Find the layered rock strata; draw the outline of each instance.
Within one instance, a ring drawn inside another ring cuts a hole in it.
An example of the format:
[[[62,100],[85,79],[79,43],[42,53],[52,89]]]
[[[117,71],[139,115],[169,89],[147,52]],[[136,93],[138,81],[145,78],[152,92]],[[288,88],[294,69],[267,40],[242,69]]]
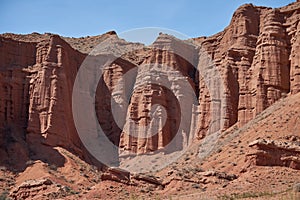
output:
[[[0,123],[1,163],[13,164],[22,168],[25,161],[36,156],[48,160],[47,156],[39,153],[40,149],[61,146],[74,151],[83,158],[88,160],[92,159],[86,150],[79,137],[74,123],[72,109],[72,99],[73,85],[79,68],[87,56],[88,50],[100,43],[103,58],[109,57],[105,52],[118,55],[114,61],[105,65],[95,96],[95,108],[99,123],[111,142],[120,149],[121,155],[148,153],[163,149],[179,134],[175,142],[177,151],[190,144],[197,138],[203,138],[208,134],[224,130],[237,123],[241,127],[269,106],[287,95],[300,92],[300,41],[299,37],[300,3],[296,2],[285,7],[277,9],[258,7],[248,4],[241,6],[234,14],[229,26],[223,31],[210,37],[202,37],[183,41],[162,33],[155,42],[147,48],[140,44],[130,43],[118,38],[113,31],[101,36],[77,39],[73,38],[64,38],[49,34],[41,35],[36,33],[28,35],[1,34],[0,39]],[[114,105],[123,120],[115,120]],[[18,162],[12,160],[16,157],[20,158]],[[92,97],[95,91],[88,91]],[[125,76],[130,72],[130,78]],[[109,42],[103,43],[107,38]]]

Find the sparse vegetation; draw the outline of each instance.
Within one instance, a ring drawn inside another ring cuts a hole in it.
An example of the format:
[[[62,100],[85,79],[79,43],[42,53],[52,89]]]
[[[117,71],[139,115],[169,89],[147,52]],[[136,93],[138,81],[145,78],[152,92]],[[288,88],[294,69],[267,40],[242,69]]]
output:
[[[50,170],[57,171],[57,166],[55,164],[52,164],[48,165]]]
[[[0,200],[9,200],[10,198],[8,196],[9,192],[7,191],[5,191],[1,193],[0,196]]]
[[[267,199],[271,197],[276,197],[276,199],[283,200],[296,200],[300,199],[300,193],[296,193],[290,188],[286,190],[281,192],[247,192],[239,194],[224,195],[220,197],[219,198],[219,199],[224,200],[235,200],[239,199],[258,198],[262,197],[265,199]]]
[[[130,195],[129,199],[132,200],[138,200],[138,196],[134,194],[130,194]]]
[[[299,192],[300,194],[300,183],[298,183],[293,186],[293,190],[296,192]]]
[[[66,187],[65,185],[64,190],[67,194],[72,195],[79,194],[79,192],[75,191],[71,188],[67,186]]]
[[[27,166],[33,165],[35,162],[32,160],[28,160],[26,163]]]
[[[266,192],[261,192],[257,193],[251,192],[247,192],[239,194],[225,195],[220,197],[220,199],[225,200],[233,200],[240,199],[251,198],[264,197],[268,196],[269,197],[273,196],[274,194]]]

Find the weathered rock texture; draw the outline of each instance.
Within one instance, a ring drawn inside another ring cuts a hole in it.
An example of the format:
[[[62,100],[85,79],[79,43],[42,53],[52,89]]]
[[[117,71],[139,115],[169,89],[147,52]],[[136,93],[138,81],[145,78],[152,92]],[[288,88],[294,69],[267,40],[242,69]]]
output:
[[[192,94],[195,88],[195,76],[196,68],[193,67],[196,52],[194,46],[187,45],[182,42],[167,35],[161,34],[155,42],[150,48],[149,56],[146,57],[138,69],[132,96],[128,109],[128,113],[125,126],[121,138],[121,150],[124,150],[124,153],[145,153],[165,148],[174,138],[179,149],[187,145],[190,135],[190,124],[192,115],[191,111],[193,107],[193,103],[196,103],[196,95]],[[154,108],[155,103],[160,105]],[[180,106],[186,106],[182,110]],[[180,137],[174,137],[178,133]],[[182,52],[178,48],[183,48]],[[187,83],[191,87],[187,88]]]
[[[20,199],[33,198],[34,196],[36,199],[39,194],[40,199],[43,193],[43,190],[45,190],[52,185],[53,185],[53,182],[51,180],[47,179],[43,179],[39,180],[33,180],[25,182],[16,188],[14,188],[11,195],[10,196],[14,199]],[[59,188],[56,188],[57,192]]]
[[[298,24],[297,14],[299,11],[299,4],[294,4],[285,8],[279,9],[275,9],[260,7],[256,7],[251,4],[246,4],[238,9],[234,14],[230,25],[222,32],[214,36],[205,39],[201,38],[196,38],[202,46],[212,57],[221,72],[225,86],[225,91],[227,102],[226,114],[227,118],[226,127],[230,126],[237,122],[242,126],[266,108],[289,92],[295,93],[298,91],[295,79],[297,76],[297,53],[290,48],[297,48],[297,40],[295,24]]]
[[[35,138],[41,139],[49,145],[54,146],[61,144],[75,144],[76,133],[75,129],[68,130],[70,124],[73,124],[67,119],[72,120],[68,115],[71,115],[69,102],[66,95],[61,94],[71,92],[72,86],[72,82],[68,88],[69,76],[76,75],[76,71],[72,73],[72,68],[66,66],[69,65],[75,66],[74,71],[84,57],[79,57],[74,53],[75,59],[69,60],[62,54],[71,54],[76,51],[71,49],[67,43],[62,40],[59,36],[53,36],[41,42],[20,42],[1,37],[1,100],[1,137],[7,138],[3,140],[4,157],[0,160],[5,162],[5,159],[10,159],[21,167],[22,163],[17,158],[26,161],[29,155],[29,151],[27,143],[32,145],[32,149],[36,144]],[[62,44],[66,49],[63,50]]]
[[[299,170],[300,168],[300,147],[298,143],[294,142],[295,143],[284,141],[261,140],[255,140],[248,145],[253,148],[253,151],[247,154],[247,160],[252,164],[264,166],[284,166]]]
[[[176,141],[176,148],[181,149],[197,138],[203,138],[208,133],[226,129],[235,124],[242,126],[275,102],[288,94],[294,94],[300,91],[300,3],[296,2],[283,8],[275,9],[254,6],[250,3],[240,7],[234,14],[229,26],[223,31],[208,38],[203,37],[182,41],[162,33],[152,45],[146,48],[140,44],[129,43],[118,38],[115,32],[110,32],[101,36],[82,38],[62,38],[56,35],[47,34],[41,35],[36,33],[28,35],[1,34],[0,39],[0,148],[1,164],[21,165],[29,158],[39,155],[47,160],[47,155],[41,156],[42,147],[61,146],[70,149],[85,159],[91,159],[78,137],[73,120],[71,103],[73,84],[78,70],[88,51],[99,43],[109,38],[115,46],[108,46],[103,48],[112,52],[120,53],[120,49],[126,49],[130,51],[105,67],[97,89],[95,108],[100,125],[112,143],[120,147],[122,155],[146,153],[165,148],[179,132],[180,137]],[[121,114],[125,119],[120,125],[115,122],[111,107],[112,103],[122,110]],[[133,79],[127,79],[123,77],[127,72],[133,70]],[[13,161],[15,157],[20,158],[18,162]],[[186,87],[187,82],[191,90]]]

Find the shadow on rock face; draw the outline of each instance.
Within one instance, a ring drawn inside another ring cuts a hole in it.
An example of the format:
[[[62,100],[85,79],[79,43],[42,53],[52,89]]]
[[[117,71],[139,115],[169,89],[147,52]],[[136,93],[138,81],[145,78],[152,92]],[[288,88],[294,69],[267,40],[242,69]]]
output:
[[[24,130],[11,126],[11,127],[7,126],[0,130],[0,166],[5,167],[8,171],[21,172],[25,170],[27,166],[31,163],[30,161],[40,160],[48,164],[49,166],[52,165],[59,167],[63,166],[65,162],[65,159],[57,150],[50,146],[45,145],[41,143],[42,139],[41,135],[36,135],[29,140],[26,138],[26,134]]]

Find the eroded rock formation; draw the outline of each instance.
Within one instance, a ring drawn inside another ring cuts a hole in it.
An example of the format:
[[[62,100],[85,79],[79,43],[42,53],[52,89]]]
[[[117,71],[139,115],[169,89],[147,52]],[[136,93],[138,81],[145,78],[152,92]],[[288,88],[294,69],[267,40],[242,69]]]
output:
[[[300,147],[298,143],[296,142],[281,141],[263,140],[255,140],[248,145],[253,148],[253,151],[248,153],[247,155],[247,159],[251,164],[263,166],[282,166],[289,167],[295,169],[300,169]]]
[[[70,149],[85,159],[91,159],[80,140],[75,127],[72,112],[72,96],[73,86],[78,69],[87,55],[88,50],[109,38],[108,46],[103,45],[101,55],[106,58],[105,51],[119,56],[113,62],[104,66],[103,73],[97,88],[95,106],[99,122],[103,130],[113,144],[120,147],[121,155],[146,153],[162,149],[179,133],[175,147],[180,149],[193,142],[197,138],[203,138],[207,133],[224,130],[237,123],[242,126],[275,102],[289,94],[294,94],[300,91],[300,36],[300,2],[295,3],[279,9],[258,7],[248,4],[240,7],[234,14],[229,26],[223,31],[208,38],[202,37],[183,41],[162,33],[153,44],[147,48],[140,44],[130,43],[118,38],[115,32],[110,32],[101,36],[77,39],[73,38],[62,38],[56,35],[47,34],[41,35],[36,33],[24,36],[11,34],[1,34],[0,39],[0,146],[1,163],[12,163],[12,157],[18,157],[24,162],[42,149],[38,144],[50,147],[60,146]],[[111,106],[116,106],[123,120],[117,123]],[[130,71],[130,78],[123,77]],[[94,91],[89,91],[92,97]],[[19,161],[16,165],[22,165]]]

